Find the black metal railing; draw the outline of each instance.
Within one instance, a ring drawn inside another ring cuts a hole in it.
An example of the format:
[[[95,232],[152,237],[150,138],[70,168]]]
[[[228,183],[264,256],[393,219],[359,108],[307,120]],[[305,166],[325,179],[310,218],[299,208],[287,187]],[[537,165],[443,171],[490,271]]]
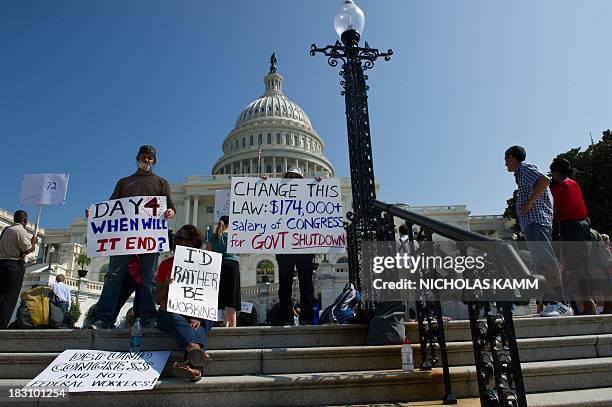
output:
[[[470,323],[481,406],[510,406],[526,407],[526,396],[512,316],[512,301],[498,301],[494,303],[483,301],[472,301],[467,303]],[[507,275],[517,278],[527,278],[543,280],[542,276],[532,275],[510,243],[488,237],[453,226],[408,210],[397,205],[389,204],[373,199],[371,205],[373,209],[382,211],[385,215],[400,218],[405,222],[411,232],[409,236],[411,248],[414,251],[414,238],[412,232],[414,226],[419,226],[422,232],[420,248],[426,251],[433,251],[432,235],[436,234],[451,240],[460,241],[476,249],[491,251],[492,246],[494,254],[504,268]],[[440,300],[428,298],[420,298],[417,302],[417,313],[422,360],[421,369],[429,369],[436,367],[441,360],[444,375],[445,393],[444,404],[455,404],[456,400],[452,393]],[[436,349],[441,355],[437,356]]]

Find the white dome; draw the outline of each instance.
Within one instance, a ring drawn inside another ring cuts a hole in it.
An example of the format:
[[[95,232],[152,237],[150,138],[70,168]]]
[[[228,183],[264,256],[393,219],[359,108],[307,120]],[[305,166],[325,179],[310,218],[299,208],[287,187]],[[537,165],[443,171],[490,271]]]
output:
[[[311,176],[333,176],[335,171],[332,164],[323,154],[324,142],[313,128],[310,120],[302,108],[283,94],[282,86],[284,79],[276,70],[276,59],[273,54],[269,73],[264,77],[265,91],[263,95],[246,106],[238,116],[235,125],[223,142],[223,156],[217,160],[212,170],[213,174],[245,175],[266,174],[274,176],[282,175],[289,167],[298,166]]]
[[[288,99],[285,95],[279,94],[274,95],[266,96],[265,95],[247,105],[237,118],[235,125],[236,128],[246,124],[253,120],[264,118],[278,117],[279,118],[297,120],[312,129],[310,120],[302,108],[294,102]]]

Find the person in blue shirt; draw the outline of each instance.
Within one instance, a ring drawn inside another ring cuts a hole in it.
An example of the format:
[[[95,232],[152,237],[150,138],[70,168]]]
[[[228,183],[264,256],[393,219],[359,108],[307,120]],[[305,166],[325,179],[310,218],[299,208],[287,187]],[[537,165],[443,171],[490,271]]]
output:
[[[535,165],[526,163],[526,150],[520,146],[512,146],[505,151],[505,164],[508,171],[513,173],[518,189],[516,201],[516,211],[519,224],[529,250],[533,264],[537,270],[543,274],[547,281],[546,300],[551,300],[541,312],[539,316],[566,316],[573,315],[572,309],[568,306],[563,287],[561,271],[552,244],[553,198],[549,188],[550,180],[547,176],[541,173]]]
[[[207,250],[213,251],[223,254],[219,287],[218,309],[224,309],[224,325],[227,327],[237,327],[237,310],[241,310],[240,277],[240,270],[238,258],[235,254],[227,253],[229,218],[228,216],[222,216],[219,221],[216,230],[207,244]]]

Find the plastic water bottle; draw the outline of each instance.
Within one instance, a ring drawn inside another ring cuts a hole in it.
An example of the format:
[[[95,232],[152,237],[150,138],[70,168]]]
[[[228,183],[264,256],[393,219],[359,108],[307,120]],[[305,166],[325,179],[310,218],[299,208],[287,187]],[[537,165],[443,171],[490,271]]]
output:
[[[314,325],[318,325],[320,324],[319,317],[319,304],[317,303],[316,302],[313,306],[313,319],[312,324]]]
[[[401,350],[402,368],[403,371],[414,371],[413,351],[411,345],[410,341],[406,338],[401,346]]]
[[[131,330],[130,346],[129,351],[133,353],[139,352],[141,348],[141,343],[142,331],[140,322],[140,318],[136,318],[132,327]]]

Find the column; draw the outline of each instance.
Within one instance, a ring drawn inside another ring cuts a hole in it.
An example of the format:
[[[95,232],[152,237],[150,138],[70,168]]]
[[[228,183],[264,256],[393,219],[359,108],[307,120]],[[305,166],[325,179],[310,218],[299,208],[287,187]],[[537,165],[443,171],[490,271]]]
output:
[[[307,173],[310,172],[309,169],[309,162],[307,159],[305,162],[305,167],[304,171]]]
[[[190,201],[191,197],[189,196],[185,196],[185,224],[189,224],[189,219],[190,205]]]
[[[273,155],[272,160],[272,173],[276,173],[276,159]]]
[[[286,157],[284,159],[284,167],[283,171],[286,172],[288,171],[288,161]]]
[[[249,170],[251,175],[256,174],[256,171],[254,170],[253,163],[253,159],[249,159]]]
[[[234,163],[232,163],[234,162],[230,163],[230,174],[233,174],[234,172]]]
[[[198,217],[199,195],[195,195],[194,198],[193,217],[193,225],[197,227]]]
[[[240,174],[244,174],[243,167],[243,162],[244,161],[240,160],[239,168]]]

